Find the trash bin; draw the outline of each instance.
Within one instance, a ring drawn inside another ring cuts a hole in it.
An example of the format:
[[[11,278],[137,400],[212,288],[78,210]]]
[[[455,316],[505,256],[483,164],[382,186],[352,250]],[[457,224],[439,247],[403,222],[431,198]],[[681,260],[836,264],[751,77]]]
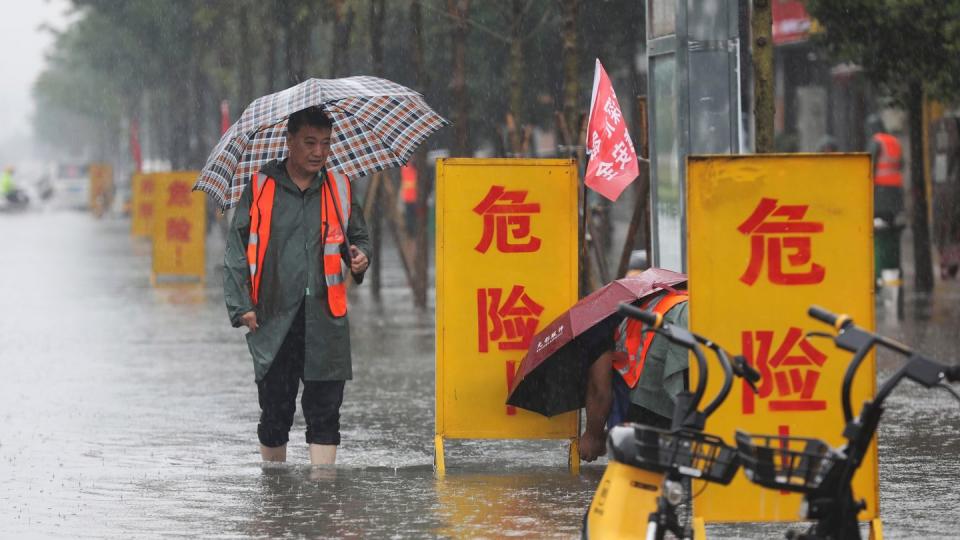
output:
[[[900,237],[903,229],[903,225],[892,224],[881,218],[874,219],[874,245],[875,267],[875,280],[880,283],[882,269],[901,269],[900,256]]]

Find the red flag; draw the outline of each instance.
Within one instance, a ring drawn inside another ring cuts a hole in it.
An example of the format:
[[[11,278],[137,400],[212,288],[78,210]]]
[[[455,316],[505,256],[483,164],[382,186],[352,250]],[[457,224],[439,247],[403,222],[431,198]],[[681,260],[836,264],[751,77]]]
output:
[[[222,100],[220,104],[221,120],[221,134],[224,134],[230,127],[229,102],[226,100]]]
[[[639,166],[636,153],[612,85],[598,58],[596,65],[586,143],[590,157],[585,176],[585,184],[605,197],[615,201],[626,187],[639,175]]]
[[[139,125],[137,119],[133,118],[130,122],[129,129],[129,142],[131,154],[135,168],[135,172],[140,172],[142,169],[142,152],[139,140]]]

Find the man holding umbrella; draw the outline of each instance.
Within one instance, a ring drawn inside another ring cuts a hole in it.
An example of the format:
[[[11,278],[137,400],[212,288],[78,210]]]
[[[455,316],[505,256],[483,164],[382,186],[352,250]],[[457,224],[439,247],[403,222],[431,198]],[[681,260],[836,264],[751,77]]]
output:
[[[334,464],[339,437],[339,414],[345,383],[352,375],[344,266],[348,268],[358,284],[369,265],[369,240],[362,212],[353,195],[347,177],[327,171],[334,125],[321,107],[313,106],[290,114],[287,123],[287,159],[271,161],[254,174],[242,192],[227,239],[224,284],[225,301],[233,327],[247,327],[247,341],[254,363],[261,414],[257,432],[263,461],[284,461],[301,379],[304,386],[301,405],[306,422],[306,439],[312,464]]]

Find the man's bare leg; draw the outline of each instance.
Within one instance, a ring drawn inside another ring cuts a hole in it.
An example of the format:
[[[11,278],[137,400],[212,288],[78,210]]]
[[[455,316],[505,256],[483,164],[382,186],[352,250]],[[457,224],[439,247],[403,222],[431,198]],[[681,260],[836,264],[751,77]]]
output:
[[[579,446],[580,458],[589,462],[606,453],[605,424],[612,405],[611,374],[613,352],[605,352],[591,366],[588,372],[586,402],[586,423],[584,433],[580,436]]]
[[[311,465],[331,465],[335,464],[337,447],[336,445],[331,445],[309,444],[309,450]]]
[[[261,444],[260,451],[262,458],[264,462],[286,462],[286,444],[276,447],[268,447]]]

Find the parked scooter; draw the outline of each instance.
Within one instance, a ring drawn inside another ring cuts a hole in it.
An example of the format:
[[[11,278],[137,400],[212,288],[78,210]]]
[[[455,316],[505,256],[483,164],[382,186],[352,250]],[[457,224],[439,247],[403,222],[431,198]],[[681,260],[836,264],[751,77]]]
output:
[[[0,212],[14,212],[23,210],[27,208],[30,201],[25,192],[17,188],[15,188],[4,197],[0,197]]]
[[[856,326],[850,316],[834,314],[815,306],[808,310],[810,316],[835,328],[837,335],[818,333],[808,334],[832,338],[837,347],[855,353],[842,380],[842,402],[845,425],[843,436],[848,442],[840,448],[833,448],[820,439],[750,434],[738,430],[736,439],[742,465],[747,478],[757,484],[770,489],[804,493],[803,518],[814,520],[813,524],[804,533],[789,532],[786,537],[803,540],[839,539],[860,540],[860,533],[857,515],[867,506],[864,501],[855,500],[852,485],[853,478],[866,455],[884,410],[883,403],[902,380],[909,379],[927,388],[944,388],[960,401],[960,393],[946,382],[960,382],[960,365],[947,366],[925,357],[896,341]],[[907,358],[907,362],[882,384],[875,397],[864,403],[857,417],[853,416],[851,401],[852,384],[857,371],[867,355],[877,345]]]
[[[612,428],[608,436],[609,463],[583,523],[582,538],[633,538],[662,539],[668,531],[678,538],[700,537],[688,523],[681,524],[677,509],[683,501],[689,499],[689,478],[726,485],[731,481],[740,465],[736,450],[720,438],[703,432],[707,418],[721,405],[731,390],[734,375],[744,378],[753,389],[760,376],[741,356],[734,357],[732,363],[727,352],[717,344],[684,328],[665,323],[661,315],[636,308],[627,304],[621,304],[619,310],[623,315],[640,320],[656,332],[693,352],[700,370],[695,392],[682,392],[678,397],[671,430],[664,430],[638,424],[625,424]],[[705,392],[708,376],[707,363],[700,346],[710,348],[715,354],[724,372],[724,384],[714,400],[702,411],[697,409]]]

